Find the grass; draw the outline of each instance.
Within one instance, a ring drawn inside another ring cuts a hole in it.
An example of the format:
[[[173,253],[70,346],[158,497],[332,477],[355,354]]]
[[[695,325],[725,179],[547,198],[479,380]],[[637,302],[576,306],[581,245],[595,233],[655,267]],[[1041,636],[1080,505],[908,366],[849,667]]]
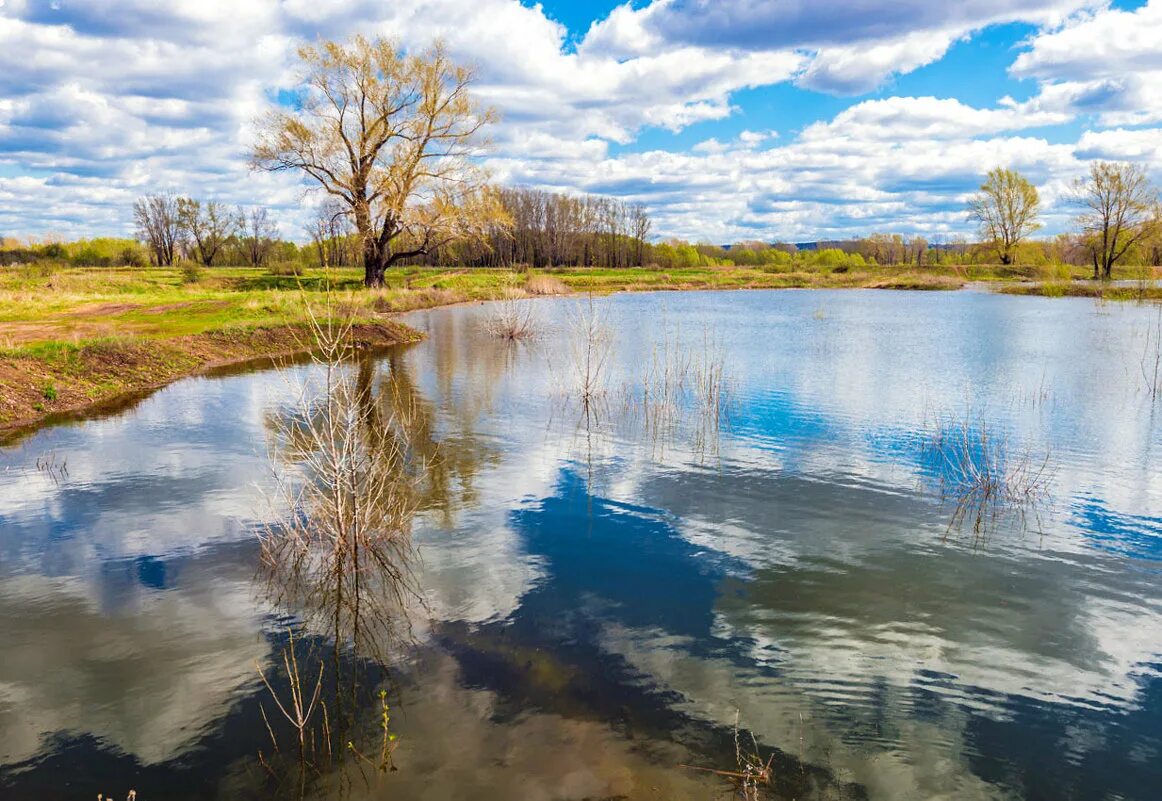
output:
[[[1162,301],[1162,287],[1152,286],[1143,287],[1126,285],[1112,285],[1099,282],[1087,283],[1069,283],[1053,281],[1034,284],[1025,284],[1003,287],[1000,291],[1006,294],[1052,297],[1074,297],[1097,298],[1116,301]]]
[[[955,289],[972,280],[1025,281],[1059,274],[1060,270],[993,266],[904,268],[874,267],[848,271],[798,266],[788,270],[731,267],[707,267],[662,270],[649,268],[571,268],[521,272],[499,269],[456,269],[400,267],[387,271],[383,289],[365,290],[357,269],[322,270],[274,265],[270,268],[73,268],[45,263],[0,269],[0,429],[32,423],[46,416],[152,388],[213,365],[300,350],[309,305],[329,287],[367,345],[384,345],[416,336],[389,319],[395,313],[456,303],[508,297],[651,290],[862,287],[905,289]],[[1014,291],[1032,291],[1023,284]]]

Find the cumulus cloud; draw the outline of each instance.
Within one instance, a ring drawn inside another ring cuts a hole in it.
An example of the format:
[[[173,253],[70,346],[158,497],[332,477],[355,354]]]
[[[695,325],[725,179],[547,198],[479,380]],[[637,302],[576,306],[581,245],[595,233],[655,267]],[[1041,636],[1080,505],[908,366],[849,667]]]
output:
[[[906,73],[940,59],[955,40],[991,25],[1015,21],[1054,26],[1080,10],[1094,6],[1093,0],[987,0],[971,3],[935,3],[924,0],[908,0],[887,4],[873,0],[738,0],[728,3],[717,0],[656,0],[637,10],[628,2],[592,26],[583,44],[584,49],[627,57],[676,46],[697,46],[729,51],[769,52],[779,50],[807,51],[809,58],[799,81],[804,87],[839,94],[858,94],[870,91],[894,74]]]
[[[418,47],[441,37],[457,59],[477,65],[476,95],[502,113],[489,163],[497,180],[561,190],[610,193],[646,203],[656,218],[655,232],[698,239],[803,238],[849,235],[887,228],[932,234],[967,230],[961,205],[984,169],[1000,163],[1019,167],[1048,189],[1082,170],[1082,159],[1115,155],[1156,161],[1148,134],[1125,127],[1155,119],[1162,105],[1155,79],[1160,0],[1132,13],[1088,6],[1086,0],[988,0],[975,4],[897,3],[773,0],[657,0],[643,7],[619,6],[579,38],[540,7],[507,0],[406,0],[388,5],[372,0],[258,0],[240,5],[219,0],[175,0],[163,6],[144,0],[9,0],[0,7],[0,231],[11,234],[129,234],[131,201],[143,192],[168,189],[233,203],[270,205],[288,237],[301,238],[311,199],[294,175],[249,174],[246,161],[254,119],[294,82],[295,43],[320,36],[385,35]],[[952,43],[988,26],[1016,19],[1041,26],[1014,60],[1013,75],[1038,81],[1039,92],[1027,102],[999,98],[992,107],[975,107],[949,97],[884,97],[860,102],[800,130],[719,132],[719,122],[748,115],[743,89],[783,84],[832,93],[863,92],[942,57]],[[1068,122],[1088,109],[1125,131],[1091,131],[1072,147],[1034,135],[1032,129]],[[638,140],[649,129],[679,132],[695,125],[704,132],[689,149],[643,151]]]
[[[1098,115],[1106,125],[1130,125],[1162,121],[1162,17],[1162,0],[1150,0],[1146,4],[1132,11],[1107,8],[1080,17],[1059,29],[1039,33],[1030,40],[1028,49],[1017,57],[1010,70],[1015,77],[1036,79],[1040,84],[1040,92],[1036,100],[1043,107],[1076,113]]]

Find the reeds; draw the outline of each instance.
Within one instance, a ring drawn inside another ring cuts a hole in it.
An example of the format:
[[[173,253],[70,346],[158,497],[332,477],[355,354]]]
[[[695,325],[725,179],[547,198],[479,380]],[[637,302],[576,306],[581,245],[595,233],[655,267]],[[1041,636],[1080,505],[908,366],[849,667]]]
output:
[[[975,538],[981,540],[993,529],[1003,513],[1014,513],[1022,523],[1027,522],[1029,512],[1036,512],[1048,498],[1052,475],[1049,455],[1036,457],[1030,448],[1013,448],[1006,437],[994,431],[984,419],[967,415],[962,419],[949,419],[938,425],[931,437],[929,445],[936,458],[936,467],[942,499],[954,505],[947,531],[963,529],[968,523]]]
[[[709,329],[704,329],[700,347],[691,348],[683,342],[679,332],[667,333],[654,345],[649,359],[644,361],[639,376],[626,381],[622,388],[624,418],[629,424],[636,427],[654,444],[663,448],[689,432],[693,450],[700,455],[717,451],[721,431],[727,420],[730,403],[729,382],[725,349]]]

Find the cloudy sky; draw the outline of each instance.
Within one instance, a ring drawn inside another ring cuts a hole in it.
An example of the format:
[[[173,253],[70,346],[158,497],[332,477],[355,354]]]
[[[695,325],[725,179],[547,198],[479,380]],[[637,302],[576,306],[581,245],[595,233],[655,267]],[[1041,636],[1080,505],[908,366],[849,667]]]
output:
[[[249,173],[246,161],[254,118],[295,83],[294,49],[302,40],[383,34],[416,48],[442,37],[458,59],[477,65],[479,97],[501,113],[489,162],[497,181],[611,195],[644,202],[654,215],[657,234],[723,242],[750,238],[804,240],[891,231],[941,238],[969,231],[963,201],[992,165],[1015,166],[1037,183],[1047,204],[1047,233],[1065,229],[1072,214],[1063,194],[1090,159],[1137,160],[1162,179],[1162,1],[994,0],[948,3],[929,0],[644,0],[619,5],[609,0],[554,0],[536,5],[494,0],[0,0],[0,235],[115,235],[131,233],[131,202],[141,193],[165,189],[233,203],[269,203],[288,238],[300,239],[313,198],[293,176]]]

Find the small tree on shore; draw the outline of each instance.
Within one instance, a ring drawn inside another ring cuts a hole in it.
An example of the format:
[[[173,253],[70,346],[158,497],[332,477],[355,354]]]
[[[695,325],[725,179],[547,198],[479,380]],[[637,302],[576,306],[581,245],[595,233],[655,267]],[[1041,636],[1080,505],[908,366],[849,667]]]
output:
[[[1074,201],[1083,208],[1077,222],[1082,229],[1084,241],[1092,259],[1094,279],[1110,279],[1115,265],[1137,244],[1149,240],[1160,223],[1158,192],[1149,182],[1143,169],[1131,163],[1093,162],[1088,178],[1078,179],[1074,185]]]
[[[982,238],[993,246],[998,253],[1002,264],[1012,264],[1016,246],[1028,235],[1040,227],[1038,220],[1040,201],[1037,189],[1025,178],[1014,170],[998,167],[988,173],[987,179],[969,202],[970,218],[978,222]]]
[[[360,241],[366,286],[382,286],[385,269],[398,261],[433,252],[453,241],[482,241],[503,211],[475,158],[483,144],[481,130],[495,118],[493,111],[481,109],[469,94],[473,71],[453,63],[440,43],[420,54],[405,55],[392,41],[357,37],[346,44],[328,42],[298,50],[304,70],[300,107],[275,111],[261,121],[252,164],[259,169],[300,171],[345,205]]]
[[[154,194],[139,198],[134,205],[134,217],[138,239],[146,244],[153,260],[159,266],[168,266],[173,265],[181,237],[177,199],[171,194]]]

